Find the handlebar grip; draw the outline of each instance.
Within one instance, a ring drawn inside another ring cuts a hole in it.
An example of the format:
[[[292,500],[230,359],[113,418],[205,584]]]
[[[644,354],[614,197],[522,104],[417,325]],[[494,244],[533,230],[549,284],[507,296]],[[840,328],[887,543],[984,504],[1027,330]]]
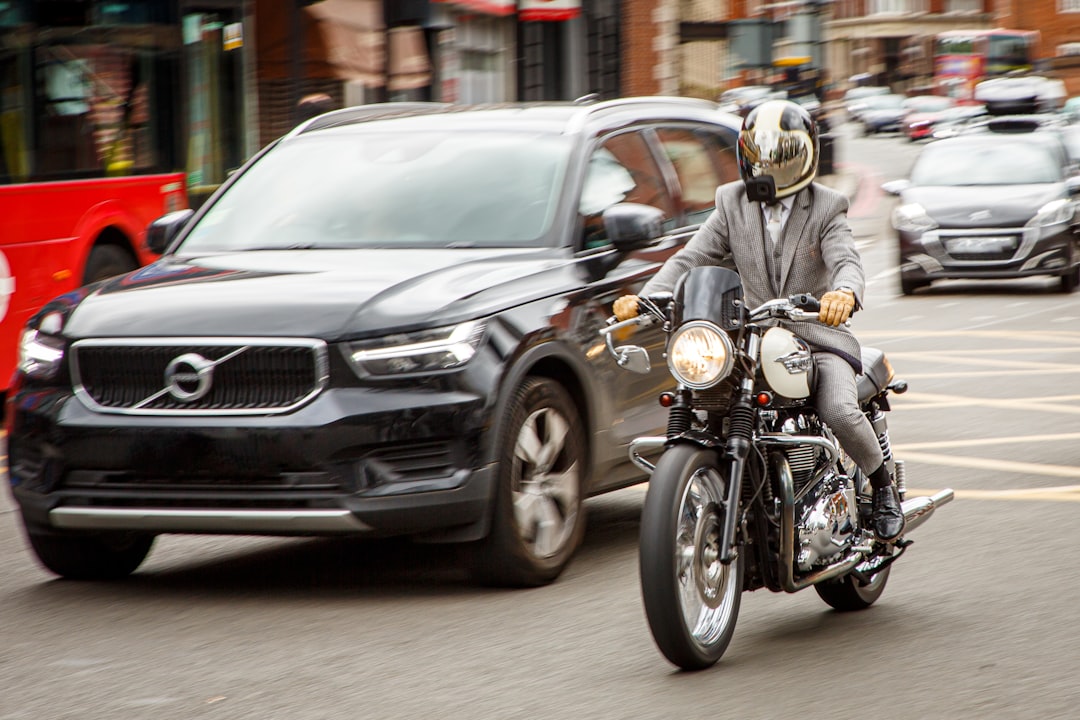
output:
[[[809,293],[800,293],[789,297],[789,301],[794,305],[799,308],[806,311],[815,313],[820,311],[820,303],[818,299]]]

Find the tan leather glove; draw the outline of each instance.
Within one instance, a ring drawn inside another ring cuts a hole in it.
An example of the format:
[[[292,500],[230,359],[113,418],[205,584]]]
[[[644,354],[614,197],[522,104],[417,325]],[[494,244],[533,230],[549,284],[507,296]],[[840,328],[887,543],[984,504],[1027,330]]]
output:
[[[618,321],[626,320],[637,316],[639,311],[638,308],[638,297],[635,295],[624,295],[616,300],[613,305],[613,311]]]
[[[820,301],[819,321],[834,327],[838,326],[848,320],[855,308],[855,295],[849,290],[834,290],[824,294]]]

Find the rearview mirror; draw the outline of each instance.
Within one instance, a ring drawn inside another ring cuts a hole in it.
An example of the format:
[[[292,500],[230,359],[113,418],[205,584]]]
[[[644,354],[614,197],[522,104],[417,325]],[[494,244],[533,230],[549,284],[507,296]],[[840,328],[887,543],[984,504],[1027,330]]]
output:
[[[192,209],[185,209],[166,214],[153,221],[148,227],[146,233],[146,247],[155,254],[164,254],[173,241],[194,213]]]
[[[1069,195],[1074,196],[1080,194],[1080,176],[1072,176],[1066,179],[1066,188]]]
[[[616,361],[619,366],[625,369],[638,374],[648,374],[651,369],[651,364],[647,350],[639,346],[628,346],[619,346],[615,348]]]
[[[606,209],[603,213],[603,221],[605,232],[616,249],[621,252],[626,252],[646,246],[662,234],[663,212],[657,208],[647,205],[635,203],[618,203]]]
[[[898,180],[887,181],[881,185],[881,189],[885,192],[891,195],[898,196],[904,191],[911,187],[911,181],[904,179],[896,179]]]

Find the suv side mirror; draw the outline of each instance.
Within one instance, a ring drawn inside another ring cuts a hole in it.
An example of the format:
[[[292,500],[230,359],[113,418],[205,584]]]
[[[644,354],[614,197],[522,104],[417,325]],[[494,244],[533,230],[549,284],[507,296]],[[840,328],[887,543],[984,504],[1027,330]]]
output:
[[[622,254],[648,245],[662,234],[663,211],[651,206],[637,203],[618,203],[606,209],[603,213],[603,222],[606,234],[616,249]]]
[[[1080,194],[1080,176],[1074,175],[1066,179],[1066,188],[1070,197],[1074,197]]]
[[[146,233],[146,247],[152,252],[159,255],[164,254],[173,241],[195,212],[190,209],[185,209],[166,214],[153,221],[148,227]]]
[[[898,180],[887,181],[881,185],[881,189],[888,194],[898,196],[905,190],[911,187],[911,181],[904,179],[896,179]]]

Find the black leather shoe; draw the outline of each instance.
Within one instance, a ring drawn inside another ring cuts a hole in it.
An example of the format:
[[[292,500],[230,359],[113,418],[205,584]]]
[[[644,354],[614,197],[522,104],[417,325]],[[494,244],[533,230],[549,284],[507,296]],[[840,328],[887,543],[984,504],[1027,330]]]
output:
[[[898,493],[895,484],[880,488],[874,488],[872,498],[872,526],[875,534],[878,539],[885,542],[891,541],[899,537],[905,527],[905,521]]]

